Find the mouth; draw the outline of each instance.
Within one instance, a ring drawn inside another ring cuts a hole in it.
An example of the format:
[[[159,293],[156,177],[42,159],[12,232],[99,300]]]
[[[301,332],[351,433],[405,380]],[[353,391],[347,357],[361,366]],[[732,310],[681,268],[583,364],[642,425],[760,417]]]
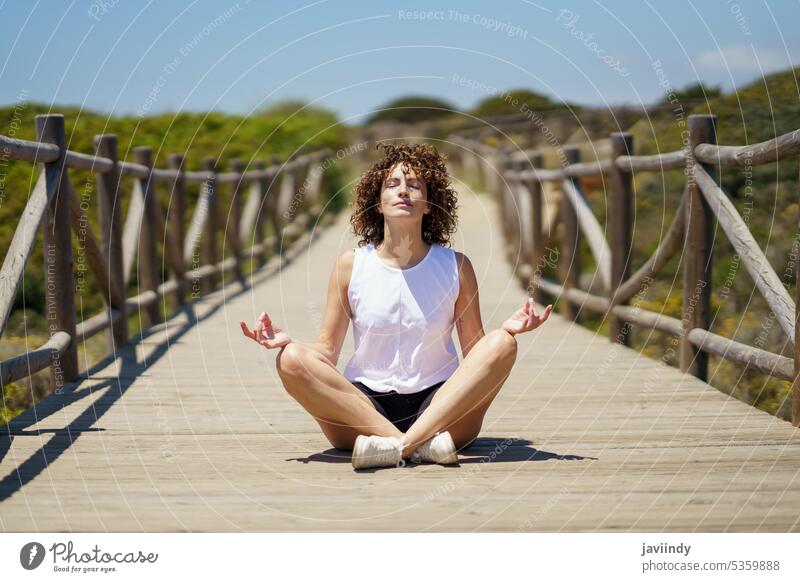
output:
[[[403,206],[410,207],[414,204],[410,202],[405,202],[401,201],[394,204],[394,206]]]

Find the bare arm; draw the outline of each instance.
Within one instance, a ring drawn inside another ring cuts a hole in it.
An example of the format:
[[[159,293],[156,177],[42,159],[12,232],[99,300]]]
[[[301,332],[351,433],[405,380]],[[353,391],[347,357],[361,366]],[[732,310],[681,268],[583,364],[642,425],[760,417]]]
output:
[[[300,343],[320,353],[336,366],[349,323],[350,315],[349,301],[347,292],[355,253],[348,251],[337,259],[330,276],[326,309],[320,332],[315,342],[308,343],[296,342],[281,328],[274,324],[267,313],[263,312],[258,316],[252,330],[241,320],[240,324],[243,334],[268,349],[279,349],[291,343]]]
[[[460,292],[456,302],[454,317],[462,350],[462,354],[465,358],[470,350],[485,334],[482,323],[480,311],[477,280],[471,263],[467,257],[461,253],[456,252],[459,269]],[[548,305],[542,314],[537,313],[532,298],[527,298],[523,306],[518,310],[502,324],[501,328],[512,335],[516,335],[534,330],[547,320],[552,311],[553,305]]]
[[[472,348],[485,334],[481,318],[477,280],[471,261],[462,253],[456,252],[459,275],[459,295],[456,302],[454,317],[463,357],[465,358]]]
[[[349,325],[351,315],[347,291],[352,270],[354,257],[353,251],[349,250],[338,258],[332,270],[329,281],[326,307],[319,334],[315,341],[303,344],[322,354],[336,367],[340,354]]]

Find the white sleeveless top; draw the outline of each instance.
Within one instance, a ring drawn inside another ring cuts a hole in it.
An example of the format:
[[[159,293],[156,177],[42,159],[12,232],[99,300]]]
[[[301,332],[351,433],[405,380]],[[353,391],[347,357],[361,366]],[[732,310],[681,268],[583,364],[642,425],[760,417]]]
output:
[[[433,244],[424,259],[411,268],[401,269],[389,266],[380,259],[373,244],[357,248],[348,290],[348,295],[352,316],[355,350],[343,373],[348,380],[360,382],[378,392],[396,391],[401,394],[415,393],[449,378],[458,367],[459,361],[452,337],[455,303],[459,293],[459,280],[455,252],[451,249]]]

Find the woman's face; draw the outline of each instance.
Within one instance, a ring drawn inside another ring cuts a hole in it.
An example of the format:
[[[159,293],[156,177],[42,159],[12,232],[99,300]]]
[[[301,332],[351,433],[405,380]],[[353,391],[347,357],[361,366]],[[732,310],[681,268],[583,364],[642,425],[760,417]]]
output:
[[[422,221],[422,216],[430,211],[429,204],[427,200],[427,186],[422,178],[417,178],[416,174],[411,166],[402,162],[399,162],[392,167],[383,183],[378,210],[386,219],[395,218],[410,218]]]

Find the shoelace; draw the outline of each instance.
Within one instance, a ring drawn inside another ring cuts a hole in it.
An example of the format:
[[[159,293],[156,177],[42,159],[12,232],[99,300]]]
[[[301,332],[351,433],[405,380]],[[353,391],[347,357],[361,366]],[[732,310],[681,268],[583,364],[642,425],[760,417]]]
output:
[[[393,459],[397,455],[398,445],[396,445],[391,441],[381,439],[373,441],[377,446],[378,450],[375,454],[376,460],[382,463]],[[406,463],[401,454],[399,460],[395,464],[396,467],[404,467]],[[399,445],[400,451],[402,451],[403,445],[402,440]]]

